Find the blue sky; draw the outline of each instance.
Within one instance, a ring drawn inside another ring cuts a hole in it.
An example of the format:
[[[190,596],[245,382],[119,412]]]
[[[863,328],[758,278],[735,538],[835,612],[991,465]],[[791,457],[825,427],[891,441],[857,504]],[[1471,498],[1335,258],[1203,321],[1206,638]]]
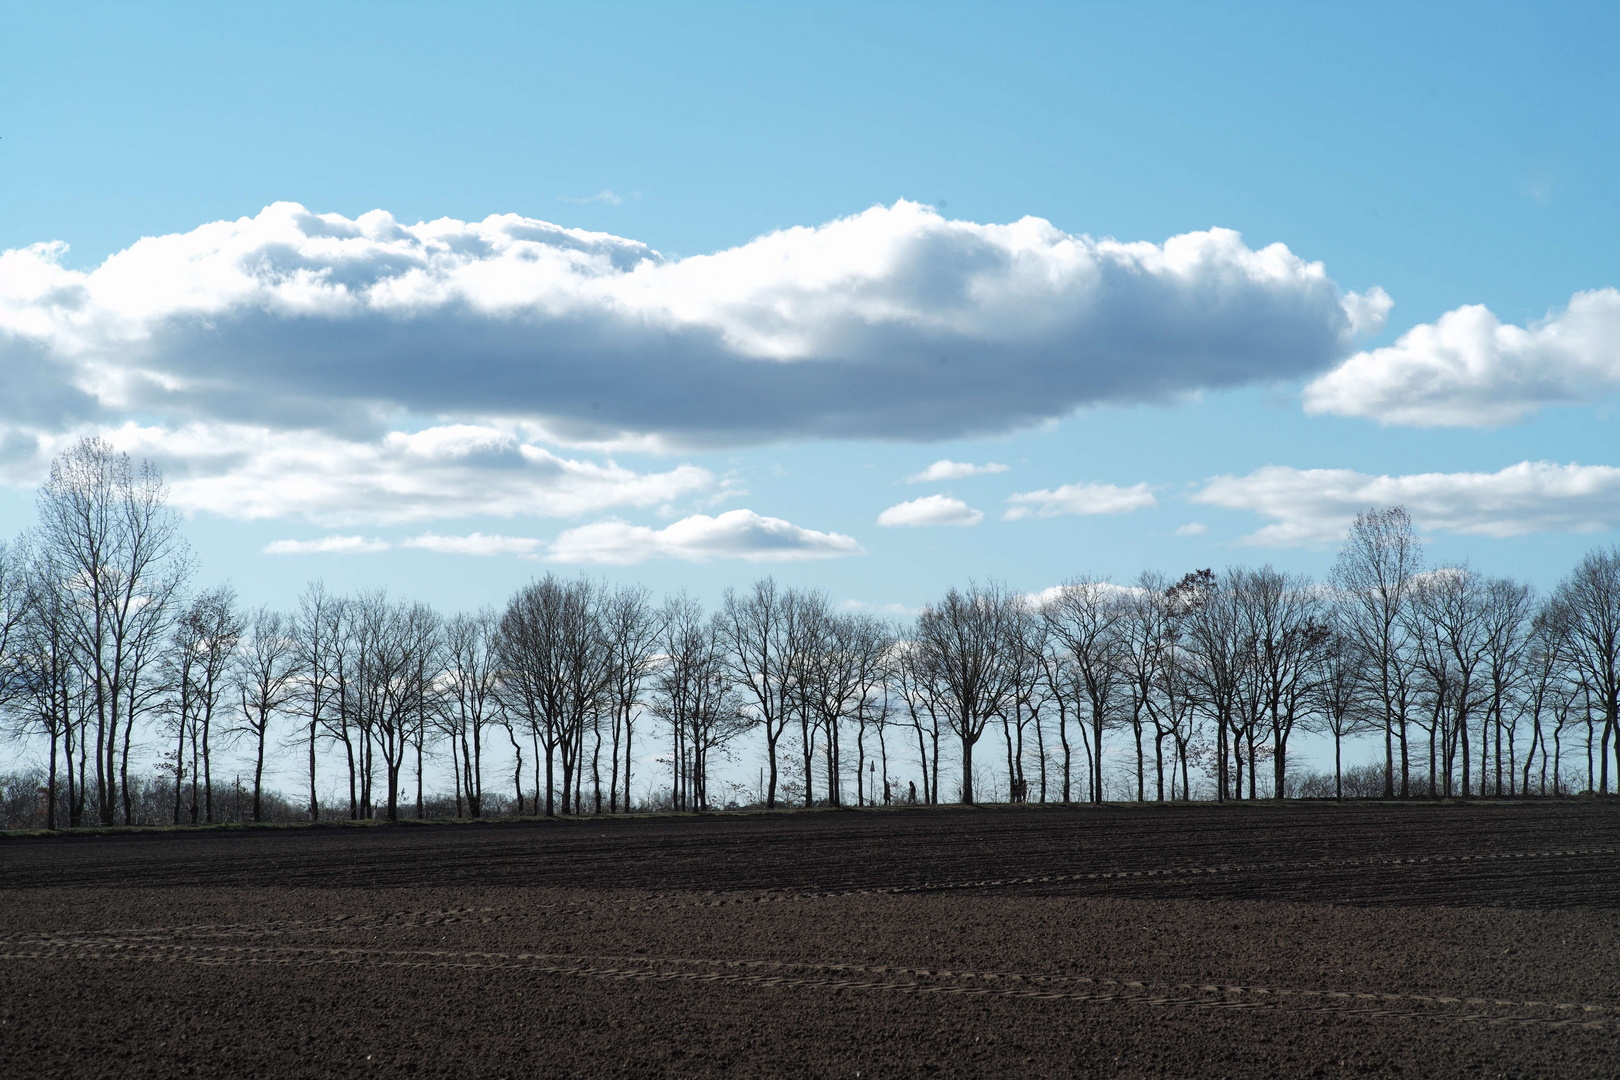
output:
[[[0,15],[0,251],[0,514],[14,532],[31,519],[32,486],[61,440],[95,430],[162,461],[188,514],[205,579],[230,578],[250,602],[287,603],[312,576],[339,588],[380,585],[450,608],[500,602],[519,583],[553,566],[691,590],[706,601],[764,571],[869,605],[911,608],[973,575],[1036,590],[1070,576],[1264,562],[1323,573],[1344,515],[1371,501],[1407,501],[1437,562],[1461,560],[1548,586],[1590,545],[1615,541],[1620,501],[1612,412],[1620,381],[1619,202],[1617,15],[1592,6],[1007,6],[632,7],[628,5],[15,5]],[[878,525],[885,509],[938,495],[908,516],[977,524]],[[1006,470],[906,484],[939,460]],[[608,237],[544,233],[518,217]]]

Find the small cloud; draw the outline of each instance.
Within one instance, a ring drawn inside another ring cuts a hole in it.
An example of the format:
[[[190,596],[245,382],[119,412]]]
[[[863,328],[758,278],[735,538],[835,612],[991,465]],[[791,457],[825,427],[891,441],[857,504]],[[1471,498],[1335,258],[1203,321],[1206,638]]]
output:
[[[1121,586],[1105,580],[1086,580],[1051,586],[1037,591],[1021,594],[1025,604],[1036,609],[1045,607],[1067,594],[1078,592],[1088,593],[1102,599],[1112,601],[1127,600],[1144,595],[1144,590],[1138,586]]]
[[[1180,536],[1196,536],[1206,534],[1209,528],[1204,523],[1198,522],[1190,522],[1179,527],[1175,531],[1175,535]]]
[[[596,194],[588,197],[571,197],[559,196],[560,200],[568,203],[577,204],[602,203],[614,206],[622,205],[625,199],[609,189],[604,188]]]
[[[971,526],[979,524],[983,519],[983,513],[960,500],[948,496],[936,494],[897,504],[884,510],[877,518],[877,524],[886,527],[958,526]]]
[[[506,554],[531,555],[542,545],[538,539],[497,535],[488,535],[477,532],[464,536],[444,536],[429,532],[402,542],[401,547],[421,549],[440,553],[482,556],[490,556]]]
[[[1539,170],[1523,180],[1520,186],[1522,195],[1543,207],[1553,201],[1557,193],[1557,184],[1553,174],[1544,170]]]
[[[736,558],[751,562],[798,561],[864,554],[860,544],[850,536],[801,528],[785,520],[738,509],[712,517],[700,514],[690,516],[661,529],[633,525],[613,518],[563,532],[549,547],[546,558],[554,562],[618,565],[628,565],[659,557],[701,562],[714,558]]]
[[[370,554],[389,550],[392,545],[385,540],[368,538],[361,536],[328,536],[319,539],[306,541],[287,539],[274,541],[266,545],[263,550],[266,554],[279,555],[335,554]]]
[[[996,463],[978,464],[954,462],[947,459],[942,459],[935,462],[920,472],[904,478],[906,483],[929,483],[950,481],[979,475],[1004,473],[1010,470],[1007,465]]]
[[[851,599],[846,599],[838,604],[840,610],[856,613],[876,615],[897,618],[910,618],[918,614],[920,610],[898,603],[880,603]]]
[[[1046,517],[1066,514],[1095,515],[1128,513],[1156,505],[1157,501],[1146,481],[1125,487],[1109,484],[1068,484],[1055,489],[1012,494],[1007,500],[1010,505],[1003,515],[1004,520],[1018,520],[1032,515]]]

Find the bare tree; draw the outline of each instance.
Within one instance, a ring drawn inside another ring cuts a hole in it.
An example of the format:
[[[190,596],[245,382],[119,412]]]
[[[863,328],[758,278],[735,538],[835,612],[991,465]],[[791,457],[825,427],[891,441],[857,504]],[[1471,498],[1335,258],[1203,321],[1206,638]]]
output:
[[[1494,764],[1493,794],[1503,795],[1504,735],[1506,731],[1506,768],[1509,795],[1515,791],[1517,721],[1520,714],[1517,692],[1527,674],[1525,661],[1530,629],[1536,606],[1534,592],[1528,585],[1506,578],[1494,578],[1487,582],[1485,604],[1488,639],[1486,653],[1487,706],[1485,719],[1495,737],[1492,752]],[[1482,727],[1481,780],[1484,781],[1484,731]]]
[[[607,698],[611,714],[611,737],[612,763],[609,786],[609,813],[617,813],[619,806],[621,748],[623,765],[623,804],[626,811],[631,809],[631,788],[634,724],[641,706],[644,684],[655,667],[661,627],[658,616],[652,607],[650,593],[644,586],[627,584],[604,596],[602,607],[603,634],[609,654]]]
[[[971,584],[965,592],[951,588],[937,604],[926,606],[918,616],[916,633],[921,662],[943,690],[944,716],[960,742],[962,753],[961,803],[974,803],[973,749],[990,719],[1005,710],[1017,684],[1016,650],[1013,643],[1023,602],[997,582],[984,585]]]
[[[1128,717],[1133,735],[1136,763],[1136,800],[1145,801],[1145,751],[1143,742],[1146,726],[1154,727],[1157,781],[1156,801],[1164,801],[1163,743],[1171,733],[1158,708],[1158,694],[1162,678],[1161,668],[1167,657],[1175,629],[1171,620],[1171,607],[1163,575],[1149,571],[1141,574],[1134,591],[1121,600],[1126,616],[1120,620],[1120,642],[1119,661],[1129,704]]]
[[[386,789],[386,813],[388,820],[397,820],[401,776],[408,750],[414,745],[414,734],[424,715],[425,667],[420,654],[432,637],[421,625],[418,610],[411,605],[391,603],[382,591],[359,595],[354,604],[346,706],[352,711],[361,734],[364,767],[362,771],[362,813],[371,809],[371,755],[373,748],[382,755]]]
[[[1270,737],[1274,795],[1281,799],[1286,793],[1287,744],[1297,723],[1307,711],[1318,654],[1332,637],[1322,611],[1321,597],[1307,577],[1282,573],[1268,565],[1254,570],[1239,571],[1234,579],[1240,621],[1250,654],[1248,672],[1254,688],[1256,734]],[[1251,798],[1253,793],[1255,754],[1251,748]]]
[[[57,586],[58,575],[43,557],[0,544],[0,705],[12,714],[14,732],[21,738],[42,734],[47,739],[47,828],[56,829],[60,757],[65,767],[70,824],[78,825],[78,805],[73,766],[77,746],[74,702],[83,700],[82,664],[75,654],[69,616],[62,608],[63,594]]]
[[[416,787],[415,814],[418,819],[425,817],[424,776],[425,742],[434,726],[429,718],[440,715],[438,695],[441,685],[439,677],[443,666],[442,619],[425,603],[413,603],[406,612],[405,621],[412,667],[408,679],[417,713],[407,736],[414,747],[416,759]]]
[[[13,642],[19,636],[29,615],[31,603],[27,553],[0,540],[0,710],[27,692],[27,681],[19,675],[14,662]]]
[[[1616,725],[1620,718],[1620,546],[1591,550],[1557,588],[1555,599],[1567,619],[1567,651],[1582,686],[1602,722],[1598,791],[1607,794],[1609,787],[1610,747],[1616,744]]]
[[[354,821],[370,814],[370,742],[362,713],[359,677],[366,646],[359,630],[359,605],[350,598],[326,597],[323,589],[320,602],[301,605],[301,646],[308,697],[305,702],[312,724],[319,724],[322,737],[334,744],[342,744],[348,783],[349,818]]]
[[[339,689],[334,671],[341,666],[339,656],[343,643],[338,632],[342,624],[338,613],[344,602],[328,594],[323,582],[317,581],[307,586],[299,601],[299,611],[290,632],[294,645],[295,695],[307,720],[308,811],[311,822],[320,820],[320,808],[317,787],[317,741],[323,728],[334,720],[334,714],[339,712]],[[351,798],[353,785],[352,758],[350,754]]]
[[[1413,579],[1421,571],[1421,545],[1405,508],[1372,509],[1357,515],[1334,569],[1334,583],[1348,598],[1349,626],[1375,670],[1385,738],[1385,797],[1394,797],[1395,745],[1401,746],[1401,797],[1409,795],[1409,780],[1406,711],[1411,659],[1405,614]]]
[[[899,636],[889,654],[888,670],[898,696],[905,707],[918,741],[918,752],[923,784],[923,802],[930,805],[938,804],[938,794],[942,704],[944,692],[922,660],[923,655],[915,639]]]
[[[237,653],[234,673],[241,709],[241,723],[234,731],[252,740],[255,753],[252,814],[255,822],[262,821],[262,784],[267,736],[272,719],[290,703],[295,692],[294,678],[297,658],[297,642],[282,614],[261,606],[251,621],[251,634]]]
[[[128,792],[129,750],[137,713],[150,699],[147,679],[173,602],[191,571],[190,553],[180,532],[180,516],[169,507],[161,474],[149,461],[137,466],[102,440],[86,438],[56,459],[37,497],[39,524],[34,541],[61,573],[57,586],[68,594],[63,610],[71,614],[77,652],[86,663],[95,727],[97,803],[102,824],[112,825],[120,795],[126,823],[134,818]]]
[[[1336,609],[1330,621],[1332,636],[1314,658],[1315,671],[1311,683],[1313,709],[1307,718],[1307,728],[1332,737],[1334,747],[1335,799],[1343,798],[1343,773],[1342,752],[1344,739],[1377,730],[1376,701],[1366,659],[1360,650],[1357,640],[1344,627],[1341,609]]]
[[[1128,612],[1126,600],[1130,593],[1099,579],[1081,578],[1066,582],[1042,610],[1054,639],[1067,654],[1086,699],[1092,732],[1086,746],[1093,765],[1089,783],[1091,801],[1100,804],[1103,800],[1103,732],[1114,721],[1120,695],[1126,692],[1122,658],[1124,650],[1123,624]]]
[[[1038,629],[1031,629],[1032,636],[1037,634],[1041,649],[1035,658],[1048,702],[1057,706],[1058,712],[1056,728],[1062,752],[1062,802],[1067,804],[1073,801],[1073,752],[1068,730],[1071,715],[1078,721],[1080,717],[1079,708],[1083,695],[1078,685],[1076,665],[1068,651],[1064,649],[1052,629],[1044,602],[1036,611]]]
[[[556,815],[555,766],[560,757],[563,768],[562,802],[566,813],[571,804],[574,757],[585,719],[598,706],[611,674],[591,583],[584,580],[566,583],[549,574],[519,591],[511,600],[499,623],[498,650],[502,675],[499,694],[503,704],[527,723],[536,754],[545,760],[546,817]],[[536,760],[537,786],[540,762]]]
[[[790,718],[794,694],[794,679],[800,663],[797,656],[799,608],[795,594],[779,591],[772,577],[757,580],[746,596],[727,589],[720,614],[735,680],[745,688],[765,739],[769,773],[766,795],[766,807],[776,806],[779,775],[778,746]]]
[[[181,778],[190,776],[189,821],[214,823],[212,757],[216,715],[230,687],[230,669],[245,628],[233,588],[223,584],[193,597],[177,621],[166,662],[165,683],[170,694],[169,705],[175,726],[176,746],[175,776],[177,785],[174,821],[179,822]],[[189,764],[186,751],[189,743]]]
[[[1548,793],[1546,769],[1549,758],[1556,758],[1556,753],[1548,754],[1544,722],[1551,717],[1560,729],[1572,695],[1567,613],[1555,599],[1542,604],[1532,620],[1524,656],[1524,676],[1521,682],[1521,705],[1531,721],[1531,741],[1526,753],[1521,790],[1528,794],[1530,787],[1530,773],[1540,751],[1541,768],[1538,787],[1541,794]],[[1556,767],[1553,779],[1553,792],[1559,790]]]
[[[451,743],[451,754],[456,766],[458,813],[463,789],[466,797],[469,816],[476,819],[483,816],[483,738],[488,725],[496,719],[498,674],[492,648],[497,623],[493,609],[485,608],[473,614],[460,613],[447,620],[444,626],[445,666],[442,691],[437,698],[443,728]]]
[[[856,773],[858,806],[870,799],[875,806],[878,802],[876,787],[863,787],[863,769],[870,775],[867,760],[866,739],[869,728],[877,736],[883,767],[883,783],[886,790],[888,782],[886,746],[883,733],[889,719],[888,660],[894,639],[891,627],[871,616],[851,616],[847,623],[847,643],[852,652],[854,668],[853,693],[848,707],[850,717],[856,725]]]
[[[660,619],[663,630],[663,662],[654,677],[653,713],[670,725],[672,736],[672,801],[675,809],[703,811],[712,808],[708,788],[710,756],[753,725],[728,669],[723,621],[706,619],[700,605],[682,592],[667,599]]]
[[[1179,764],[1181,779],[1181,799],[1190,799],[1189,750],[1197,734],[1198,681],[1195,677],[1195,654],[1189,646],[1188,623],[1200,599],[1199,590],[1188,582],[1197,582],[1197,575],[1187,575],[1180,581],[1163,589],[1161,599],[1164,609],[1164,629],[1157,671],[1156,693],[1152,698],[1155,727],[1161,732],[1168,731],[1175,752],[1171,765],[1171,799],[1176,798],[1176,769]]]

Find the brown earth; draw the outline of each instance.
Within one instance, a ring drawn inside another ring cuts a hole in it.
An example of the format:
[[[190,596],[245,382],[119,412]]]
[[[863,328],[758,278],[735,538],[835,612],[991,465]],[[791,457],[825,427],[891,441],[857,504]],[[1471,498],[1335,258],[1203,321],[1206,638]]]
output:
[[[195,831],[0,840],[0,1077],[65,1076],[1212,1076],[1620,1076],[1620,803],[1460,806],[1333,805],[823,812],[470,825]]]

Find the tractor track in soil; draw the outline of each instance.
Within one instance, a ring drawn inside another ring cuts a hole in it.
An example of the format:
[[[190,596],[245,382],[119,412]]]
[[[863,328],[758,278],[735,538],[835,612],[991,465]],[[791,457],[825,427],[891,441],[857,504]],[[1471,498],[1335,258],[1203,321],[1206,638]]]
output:
[[[1319,870],[1339,871],[1389,867],[1402,868],[1563,859],[1584,859],[1620,855],[1620,848],[1582,848],[1544,851],[1483,853],[1414,857],[1371,858],[1153,868],[915,884],[818,891],[729,894],[706,892],[692,898],[677,893],[605,900],[582,898],[563,903],[508,911],[491,907],[332,916],[323,921],[297,920],[275,923],[210,924],[133,928],[123,932],[133,935],[165,935],[222,933],[267,936],[282,933],[334,933],[369,931],[385,925],[435,926],[473,920],[485,923],[530,919],[591,909],[640,913],[823,900],[859,896],[903,895],[1102,882],[1127,882],[1207,875],[1238,875],[1271,872],[1306,873]],[[29,942],[52,934],[0,935],[0,944]]]
[[[1238,985],[1230,982],[1150,984],[1141,981],[1072,975],[969,971],[836,962],[819,963],[678,957],[610,956],[295,946],[234,945],[161,942],[110,936],[41,938],[31,951],[0,951],[3,961],[108,961],[302,967],[328,965],[528,972],[533,974],[625,980],[724,982],[766,987],[986,996],[1175,1008],[1289,1008],[1376,1019],[1422,1019],[1443,1022],[1502,1024],[1588,1030],[1620,1030],[1614,1006],[1559,1001],[1509,1000],[1465,994],[1378,993]],[[1528,1016],[1500,1011],[1546,1010],[1554,1015]],[[807,971],[814,975],[765,974],[761,971],[784,973]],[[1488,1012],[1454,1011],[1453,1007],[1492,1010]]]

